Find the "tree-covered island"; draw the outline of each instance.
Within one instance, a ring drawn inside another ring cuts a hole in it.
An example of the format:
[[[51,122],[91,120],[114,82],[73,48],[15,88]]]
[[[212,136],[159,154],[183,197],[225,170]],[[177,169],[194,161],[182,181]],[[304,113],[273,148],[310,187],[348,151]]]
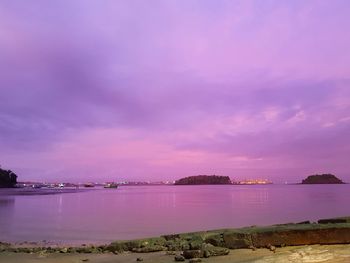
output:
[[[231,184],[231,182],[230,177],[226,176],[210,175],[198,175],[196,176],[191,176],[183,178],[180,179],[175,182],[175,185],[210,185],[227,184]]]
[[[302,184],[344,184],[344,182],[332,174],[314,174],[316,175],[311,175],[306,178],[307,179],[302,180]]]

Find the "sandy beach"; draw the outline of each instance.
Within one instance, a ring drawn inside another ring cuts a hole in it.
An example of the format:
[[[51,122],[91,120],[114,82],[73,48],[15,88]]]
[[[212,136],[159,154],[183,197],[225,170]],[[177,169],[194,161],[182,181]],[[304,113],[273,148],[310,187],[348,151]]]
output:
[[[300,224],[292,224],[276,225],[265,227],[252,227],[237,229],[226,229],[211,231],[197,232],[169,235],[144,239],[120,241],[115,241],[109,244],[97,246],[84,244],[79,247],[74,247],[58,245],[49,246],[33,242],[27,242],[19,244],[0,243],[0,262],[13,263],[17,262],[40,263],[51,263],[66,262],[70,263],[87,262],[106,263],[119,262],[123,263],[140,261],[160,263],[165,262],[185,261],[190,263],[199,262],[232,263],[245,262],[267,263],[278,262],[350,262],[350,230],[349,217],[324,219],[314,223],[304,222]]]
[[[294,246],[279,248],[274,252],[267,249],[258,249],[254,251],[250,249],[240,249],[230,250],[230,255],[214,257],[206,259],[201,258],[201,262],[227,263],[265,263],[282,262],[309,263],[313,262],[336,263],[343,263],[350,262],[350,245],[314,245],[310,246]],[[42,253],[35,253],[31,254],[25,253],[19,253],[5,252],[0,254],[0,262],[13,263],[21,262],[26,263],[78,263],[82,262],[101,263],[117,263],[137,262],[137,258],[142,258],[144,262],[164,263],[169,262],[174,262],[174,255],[169,255],[165,252],[145,253],[123,253],[116,255],[111,253],[95,254],[81,254],[73,253],[69,254],[55,253],[48,254]]]

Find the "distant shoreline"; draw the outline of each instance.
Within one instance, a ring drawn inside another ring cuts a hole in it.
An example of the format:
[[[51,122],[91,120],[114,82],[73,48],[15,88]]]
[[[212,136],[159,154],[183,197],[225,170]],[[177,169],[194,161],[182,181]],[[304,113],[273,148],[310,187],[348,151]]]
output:
[[[98,190],[106,190],[105,188],[97,186],[98,187],[83,187],[75,188],[71,187],[59,188],[16,188],[0,188],[0,196],[23,195],[23,196],[28,195],[49,195],[71,193],[75,193],[91,191]],[[324,183],[314,184],[292,183],[284,184],[282,183],[278,184],[272,183],[274,184],[188,184],[176,185],[172,184],[164,185],[160,184],[160,185],[155,184],[135,185],[119,185],[120,188],[125,187],[140,187],[144,186],[149,187],[159,186],[164,187],[174,186],[177,187],[182,186],[186,187],[193,186],[193,187],[208,186],[222,187],[227,186],[253,186],[251,187],[258,186],[278,186],[309,185],[346,185],[350,183],[334,184],[322,184]],[[110,189],[106,191],[118,191],[118,189]]]

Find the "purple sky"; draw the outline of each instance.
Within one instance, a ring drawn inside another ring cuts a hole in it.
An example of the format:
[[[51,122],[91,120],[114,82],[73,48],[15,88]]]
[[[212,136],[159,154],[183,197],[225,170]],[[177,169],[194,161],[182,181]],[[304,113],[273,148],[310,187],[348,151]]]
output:
[[[28,1],[2,0],[0,4],[0,164],[15,171],[22,180],[74,181],[139,180],[171,180],[186,176],[200,174],[223,174],[235,179],[256,178],[267,178],[277,182],[297,182],[311,173],[331,172],[346,181],[350,181],[350,1],[280,1],[220,1],[216,0],[136,1]]]

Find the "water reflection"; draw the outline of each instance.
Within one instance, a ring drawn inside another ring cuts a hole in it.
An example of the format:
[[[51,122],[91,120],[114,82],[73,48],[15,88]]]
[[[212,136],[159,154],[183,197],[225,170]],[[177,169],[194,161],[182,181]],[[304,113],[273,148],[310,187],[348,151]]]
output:
[[[0,195],[0,237],[4,240],[45,240],[58,241],[63,240],[73,243],[79,240],[83,243],[99,241],[106,242],[117,239],[128,239],[182,232],[231,227],[237,227],[253,225],[264,225],[289,222],[297,222],[322,218],[350,215],[350,185],[334,186],[269,185],[268,186],[134,186],[130,187],[124,186],[112,191],[103,189],[80,192],[51,195]]]
[[[338,186],[338,188],[330,186],[325,186],[319,185],[321,186],[315,186],[317,187],[317,191],[311,191],[315,189],[315,187],[310,189],[311,190],[305,192],[307,193],[309,199],[312,200],[320,202],[336,202],[341,196],[338,190],[340,186]]]
[[[15,202],[15,198],[11,197],[13,198],[9,197],[3,197],[5,198],[0,198],[0,210],[3,206],[4,207],[14,206]]]
[[[268,203],[269,201],[269,192],[267,188],[257,188],[245,187],[231,193],[231,198],[233,202],[237,202],[238,199],[240,203],[244,203],[246,205],[263,205]]]
[[[7,236],[11,234],[12,232],[14,219],[15,209],[15,198],[13,197],[8,197],[4,196],[6,197],[0,197],[0,237]]]

